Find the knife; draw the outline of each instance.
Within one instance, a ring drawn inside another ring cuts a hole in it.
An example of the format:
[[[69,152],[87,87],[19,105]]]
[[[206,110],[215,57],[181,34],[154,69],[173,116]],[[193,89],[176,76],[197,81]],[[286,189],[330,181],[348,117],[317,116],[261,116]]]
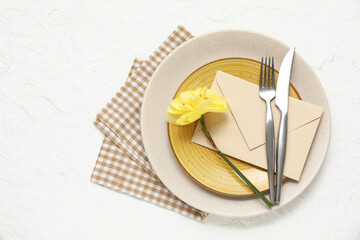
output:
[[[281,113],[281,117],[279,130],[278,137],[277,149],[276,162],[276,197],[275,202],[278,203],[280,202],[281,190],[283,174],[286,152],[287,132],[288,114],[288,109],[289,89],[293,59],[295,51],[295,46],[288,51],[283,60],[280,69],[276,89],[276,94],[275,103]]]

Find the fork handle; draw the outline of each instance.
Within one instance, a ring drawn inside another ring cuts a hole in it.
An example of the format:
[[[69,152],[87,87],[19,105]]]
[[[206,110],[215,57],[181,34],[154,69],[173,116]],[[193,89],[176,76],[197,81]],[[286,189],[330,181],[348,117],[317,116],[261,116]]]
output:
[[[274,175],[275,153],[275,141],[274,124],[272,111],[270,103],[272,101],[266,101],[266,146],[267,160],[268,172],[268,176],[270,195],[270,202],[273,203],[275,202],[275,196]]]
[[[276,202],[279,203],[280,201],[282,183],[283,173],[285,160],[286,152],[287,132],[288,119],[287,114],[288,113],[281,113],[281,117],[279,130],[278,141],[277,149],[276,164]]]

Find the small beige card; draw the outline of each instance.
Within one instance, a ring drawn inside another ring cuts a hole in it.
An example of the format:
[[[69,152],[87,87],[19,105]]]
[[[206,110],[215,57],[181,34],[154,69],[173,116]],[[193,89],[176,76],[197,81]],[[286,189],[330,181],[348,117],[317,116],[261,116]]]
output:
[[[209,113],[205,114],[206,125],[219,149],[225,154],[265,169],[267,168],[265,140],[265,113],[266,109],[265,102],[259,97],[258,86],[249,82],[220,71],[218,71],[213,82],[212,89],[225,97],[228,103],[230,111],[225,113]],[[323,108],[289,97],[288,128],[287,147],[284,171],[285,176],[295,180],[299,181],[309,152],[321,118]],[[207,138],[202,131],[199,123],[193,135],[192,141],[208,148],[213,149]],[[278,136],[278,131],[280,119],[280,113],[273,100],[272,105],[275,127],[275,136]]]

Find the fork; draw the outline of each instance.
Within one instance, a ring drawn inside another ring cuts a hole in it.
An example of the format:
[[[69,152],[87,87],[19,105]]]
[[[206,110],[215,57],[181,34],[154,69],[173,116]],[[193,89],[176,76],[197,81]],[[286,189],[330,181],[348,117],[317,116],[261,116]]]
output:
[[[271,106],[271,102],[275,96],[275,86],[274,63],[274,58],[272,57],[271,59],[266,57],[265,59],[265,63],[263,63],[263,57],[261,60],[260,78],[259,85],[259,94],[262,99],[266,102],[266,151],[268,170],[268,176],[270,195],[270,202],[275,204],[275,197],[274,176],[275,154],[275,138],[273,116]],[[270,61],[272,66],[270,70]],[[270,71],[273,72],[270,77]],[[264,75],[263,72],[263,66],[264,68]]]

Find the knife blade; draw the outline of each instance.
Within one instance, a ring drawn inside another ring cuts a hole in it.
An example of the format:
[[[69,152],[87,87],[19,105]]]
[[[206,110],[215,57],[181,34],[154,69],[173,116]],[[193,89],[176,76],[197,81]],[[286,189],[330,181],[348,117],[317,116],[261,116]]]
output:
[[[291,73],[293,58],[295,51],[295,46],[288,51],[283,60],[280,68],[276,89],[276,95],[275,102],[276,106],[280,109],[281,112],[285,111],[286,112],[288,111],[288,107],[289,87],[290,83]]]
[[[276,195],[275,202],[278,203],[280,202],[281,190],[284,166],[286,153],[287,131],[287,119],[288,109],[289,89],[293,59],[295,51],[295,46],[288,51],[283,60],[279,71],[278,80],[276,88],[276,94],[275,103],[281,112],[281,116],[278,137],[277,151],[276,158]]]

